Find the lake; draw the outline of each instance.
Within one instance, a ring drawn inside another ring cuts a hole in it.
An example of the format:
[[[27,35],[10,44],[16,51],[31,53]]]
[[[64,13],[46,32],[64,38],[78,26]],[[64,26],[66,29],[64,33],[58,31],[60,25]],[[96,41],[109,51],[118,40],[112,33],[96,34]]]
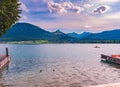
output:
[[[0,73],[0,87],[81,87],[85,86],[101,84],[119,82],[120,80],[120,65],[110,64],[102,62],[101,63],[100,54],[105,54],[109,55],[114,54],[120,54],[120,44],[51,44],[31,45],[18,45],[0,44],[0,53],[3,54],[5,53],[5,48],[8,47],[9,49],[9,53],[11,56],[11,61],[9,65]],[[94,46],[100,46],[100,48],[94,48]]]

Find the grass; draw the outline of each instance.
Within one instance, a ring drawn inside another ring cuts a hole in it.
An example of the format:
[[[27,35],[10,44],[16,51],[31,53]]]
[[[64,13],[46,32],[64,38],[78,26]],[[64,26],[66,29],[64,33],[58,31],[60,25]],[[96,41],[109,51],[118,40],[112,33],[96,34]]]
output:
[[[35,41],[14,41],[6,42],[4,43],[11,44],[44,44],[49,42],[46,40],[37,40]]]

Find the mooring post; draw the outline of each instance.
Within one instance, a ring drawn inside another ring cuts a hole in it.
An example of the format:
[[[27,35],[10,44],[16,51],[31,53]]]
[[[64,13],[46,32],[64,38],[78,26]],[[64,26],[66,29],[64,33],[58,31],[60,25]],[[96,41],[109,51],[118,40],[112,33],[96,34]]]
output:
[[[8,48],[6,48],[6,56],[8,56]]]

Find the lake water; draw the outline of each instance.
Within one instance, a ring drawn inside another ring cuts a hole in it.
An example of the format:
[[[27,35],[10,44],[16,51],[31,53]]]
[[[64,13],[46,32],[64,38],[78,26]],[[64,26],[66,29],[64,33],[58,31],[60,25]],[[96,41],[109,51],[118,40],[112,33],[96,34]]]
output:
[[[120,82],[120,65],[110,64],[104,63],[100,61],[100,54],[105,54],[109,55],[114,54],[120,54],[120,44],[51,44],[31,45],[16,45],[0,44],[0,53],[3,54],[5,53],[5,47],[9,47],[9,53],[11,56],[11,61],[8,67],[5,68],[1,74],[0,72],[0,87],[81,87],[90,85],[94,85],[108,83]],[[100,48],[94,48],[95,45],[100,46]]]

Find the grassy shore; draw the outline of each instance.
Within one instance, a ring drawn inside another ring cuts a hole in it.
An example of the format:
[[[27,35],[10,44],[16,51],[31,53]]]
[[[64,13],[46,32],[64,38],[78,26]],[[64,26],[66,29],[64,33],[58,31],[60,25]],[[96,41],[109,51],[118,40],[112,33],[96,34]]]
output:
[[[49,42],[46,40],[37,40],[35,41],[14,41],[4,42],[2,43],[13,44],[44,44]]]
[[[29,41],[0,41],[1,44],[40,44],[53,43],[59,43],[57,44],[62,43],[84,43],[95,44],[99,43],[100,44],[119,44],[120,42],[120,40],[81,40],[78,42],[74,42],[60,41],[62,42],[58,41],[54,41],[42,40],[37,40],[33,41],[31,40]]]

